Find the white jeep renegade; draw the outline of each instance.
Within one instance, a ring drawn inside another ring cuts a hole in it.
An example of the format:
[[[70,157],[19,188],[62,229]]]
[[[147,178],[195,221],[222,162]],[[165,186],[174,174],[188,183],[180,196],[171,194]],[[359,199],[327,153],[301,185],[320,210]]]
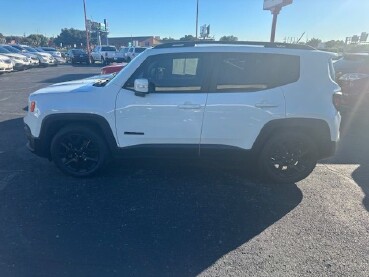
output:
[[[340,87],[335,83],[331,55],[305,46],[254,42],[232,43],[187,42],[163,44],[147,50],[137,57],[117,75],[94,82],[78,81],[57,84],[38,90],[30,95],[28,112],[24,120],[29,149],[40,156],[48,157],[65,173],[75,176],[88,176],[101,169],[109,157],[120,154],[126,157],[174,154],[181,157],[186,154],[196,157],[209,157],[220,156],[224,163],[226,158],[234,158],[250,154],[263,177],[277,183],[296,182],[308,176],[314,168],[318,160],[333,155],[339,136],[340,115],[334,107],[340,96]]]

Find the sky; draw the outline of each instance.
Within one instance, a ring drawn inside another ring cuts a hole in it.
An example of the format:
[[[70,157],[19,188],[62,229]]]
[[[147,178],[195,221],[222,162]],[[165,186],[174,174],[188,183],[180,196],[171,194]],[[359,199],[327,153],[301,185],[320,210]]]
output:
[[[109,37],[124,36],[154,36],[179,38],[187,34],[195,35],[196,0],[86,0],[87,17],[95,21],[102,22],[105,17],[108,21],[110,32]],[[326,41],[334,39],[343,40],[347,37],[369,31],[369,0],[293,0],[292,4],[283,8],[278,17],[276,41],[282,41],[286,38],[299,37],[305,32],[302,41],[315,37]],[[83,0],[64,0],[60,1],[42,0],[0,0],[0,33],[7,35],[27,35],[37,33],[49,36],[57,36],[62,28],[69,28],[84,29]],[[272,18],[271,12],[263,10],[263,0],[199,0],[199,25],[210,24],[211,34],[216,40],[225,35],[235,35],[241,40],[248,40],[269,41]]]

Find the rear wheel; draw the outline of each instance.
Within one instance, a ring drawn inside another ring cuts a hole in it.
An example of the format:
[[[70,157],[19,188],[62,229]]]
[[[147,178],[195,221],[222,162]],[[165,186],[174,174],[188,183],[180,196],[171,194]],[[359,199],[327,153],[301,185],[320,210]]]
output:
[[[286,132],[277,134],[266,142],[259,156],[259,169],[262,177],[268,181],[279,183],[292,183],[297,182],[307,177],[312,172],[316,165],[318,157],[317,147],[314,142],[309,136],[299,133]]]
[[[92,175],[102,168],[106,161],[108,156],[108,150],[104,140],[97,132],[90,128],[79,125],[71,125],[60,130],[54,137],[51,144],[51,156],[53,161],[62,172],[77,177],[84,177]]]

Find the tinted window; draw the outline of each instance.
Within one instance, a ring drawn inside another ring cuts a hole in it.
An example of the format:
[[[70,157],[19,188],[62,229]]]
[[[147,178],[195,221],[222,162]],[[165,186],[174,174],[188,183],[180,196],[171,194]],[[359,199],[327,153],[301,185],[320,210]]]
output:
[[[205,63],[204,61],[205,57],[203,54],[197,54],[190,53],[186,54],[172,54],[158,55],[150,57],[146,61],[131,77],[126,84],[126,88],[133,89],[135,79],[143,78],[149,80],[150,87],[150,91],[155,92],[197,92],[201,90],[204,77],[202,68]]]
[[[295,82],[299,79],[300,71],[300,60],[298,56],[275,54],[242,53],[223,54],[221,59],[217,81],[217,91],[254,91],[267,89],[285,85],[291,83]]]
[[[135,48],[135,52],[138,53],[140,53],[146,50],[148,48]]]
[[[102,47],[101,51],[116,51],[116,48],[111,46],[104,46],[106,47]]]

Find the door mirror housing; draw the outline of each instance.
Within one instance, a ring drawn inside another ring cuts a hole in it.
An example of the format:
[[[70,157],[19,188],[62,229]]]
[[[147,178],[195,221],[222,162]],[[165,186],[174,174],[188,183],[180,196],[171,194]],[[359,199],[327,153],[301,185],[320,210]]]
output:
[[[134,82],[134,87],[135,95],[143,97],[147,94],[149,93],[149,81],[146,79],[136,79]]]

